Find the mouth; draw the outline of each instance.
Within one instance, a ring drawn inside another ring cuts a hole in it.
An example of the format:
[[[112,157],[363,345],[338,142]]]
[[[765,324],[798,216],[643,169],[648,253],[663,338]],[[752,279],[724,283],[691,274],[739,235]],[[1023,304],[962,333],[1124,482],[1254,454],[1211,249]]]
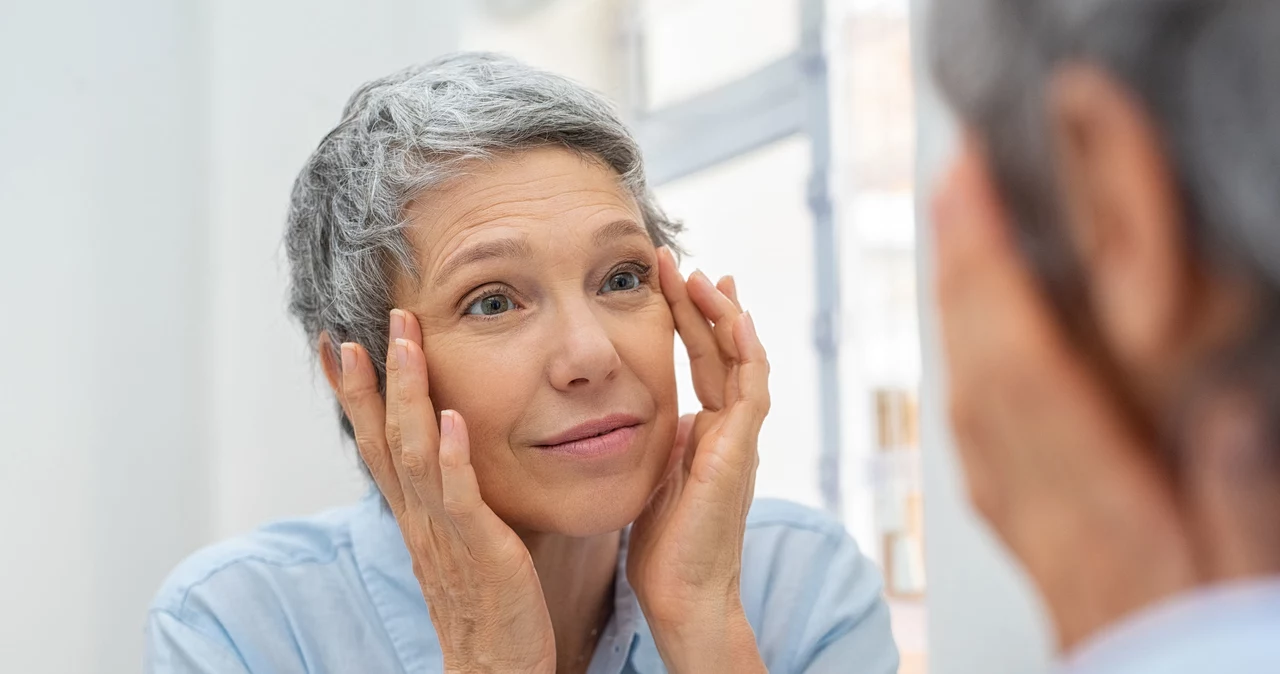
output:
[[[639,418],[629,415],[615,414],[581,424],[533,445],[536,449],[561,454],[585,457],[600,456],[622,452],[630,446],[642,422]]]

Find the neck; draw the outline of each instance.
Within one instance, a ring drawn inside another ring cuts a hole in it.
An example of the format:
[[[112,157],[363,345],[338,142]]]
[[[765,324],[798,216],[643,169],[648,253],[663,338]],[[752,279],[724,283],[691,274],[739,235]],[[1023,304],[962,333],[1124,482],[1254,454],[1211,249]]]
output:
[[[558,673],[585,672],[599,637],[612,612],[614,582],[619,553],[620,531],[590,537],[578,538],[554,534],[527,532],[519,534],[529,551],[540,581],[555,635]]]

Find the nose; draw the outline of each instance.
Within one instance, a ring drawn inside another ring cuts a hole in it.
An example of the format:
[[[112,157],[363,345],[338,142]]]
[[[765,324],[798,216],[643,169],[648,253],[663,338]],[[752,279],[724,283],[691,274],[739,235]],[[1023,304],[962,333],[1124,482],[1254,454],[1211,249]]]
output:
[[[550,382],[556,389],[567,392],[595,389],[615,376],[621,365],[621,360],[607,329],[588,302],[575,302],[570,306],[562,306],[557,313],[550,366]]]

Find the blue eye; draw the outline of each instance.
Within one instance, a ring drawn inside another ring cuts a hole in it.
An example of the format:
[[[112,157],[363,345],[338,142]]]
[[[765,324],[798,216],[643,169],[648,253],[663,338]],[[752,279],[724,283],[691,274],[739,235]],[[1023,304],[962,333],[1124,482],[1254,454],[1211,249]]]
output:
[[[613,292],[635,290],[641,285],[641,279],[636,273],[627,271],[614,274],[606,283],[603,292]]]
[[[499,294],[492,294],[481,298],[474,302],[466,309],[465,313],[470,315],[493,316],[501,314],[511,310],[515,308],[514,302],[510,298],[505,295]]]

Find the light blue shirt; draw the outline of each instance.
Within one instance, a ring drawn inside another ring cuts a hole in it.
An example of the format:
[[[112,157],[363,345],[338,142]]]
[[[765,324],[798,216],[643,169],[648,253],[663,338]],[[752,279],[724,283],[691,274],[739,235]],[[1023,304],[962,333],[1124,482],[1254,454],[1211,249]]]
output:
[[[147,671],[155,673],[422,673],[442,671],[441,650],[398,527],[373,493],[357,504],[313,517],[270,524],[250,534],[203,549],[182,563],[167,579],[152,606],[147,627]],[[840,525],[817,511],[783,501],[757,500],[750,513],[744,542],[741,589],[743,602],[763,659],[771,672],[892,674],[899,663],[879,574]],[[647,674],[666,671],[625,573],[625,537],[615,582],[614,610],[590,663],[590,674]]]
[[[1061,668],[1062,674],[1275,674],[1280,673],[1280,581],[1279,577],[1268,580],[1234,584],[1205,589],[1177,597],[1127,620],[1078,649]]]

